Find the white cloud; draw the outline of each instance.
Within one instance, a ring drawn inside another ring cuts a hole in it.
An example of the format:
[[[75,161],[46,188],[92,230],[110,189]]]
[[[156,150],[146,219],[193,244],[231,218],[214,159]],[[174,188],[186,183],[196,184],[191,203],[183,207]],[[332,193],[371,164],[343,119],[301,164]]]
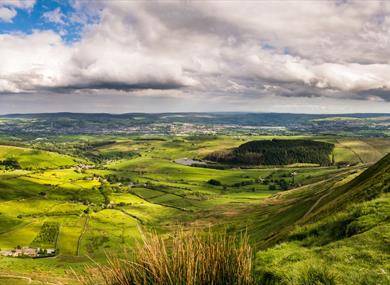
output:
[[[166,89],[176,90],[174,95],[208,94],[212,96],[233,96],[244,100],[261,96],[320,97],[390,100],[390,45],[390,10],[386,2],[364,1],[340,3],[325,1],[271,1],[225,2],[215,1],[179,2],[161,2],[153,3],[133,1],[97,1],[87,7],[100,15],[100,22],[86,25],[80,42],[69,45],[63,43],[59,35],[52,32],[37,31],[31,35],[0,35],[0,77],[0,92],[37,92],[41,90],[58,90],[112,89],[129,91],[154,89],[158,91],[137,91],[136,94],[167,94]],[[43,14],[44,19],[63,25],[66,21],[60,9]],[[78,10],[77,18],[86,23],[82,13],[83,1],[73,3]]]
[[[59,8],[54,9],[54,10],[43,13],[42,18],[47,21],[62,25],[66,24],[65,23],[64,19],[65,17],[66,16],[62,13],[60,8]]]
[[[23,9],[29,9],[33,8],[36,2],[36,0],[3,0],[0,2],[0,6],[6,6],[18,8]]]
[[[13,19],[17,14],[16,8],[30,10],[35,4],[35,0],[24,0],[26,1],[20,0],[4,0],[0,1],[0,21],[8,22],[12,22]]]
[[[10,8],[2,7],[0,7],[0,20],[6,22],[12,22],[12,20],[16,15],[17,14],[15,10]]]
[[[0,79],[0,92],[30,92],[45,88],[55,87],[60,85],[65,71],[66,65],[70,58],[70,49],[63,45],[60,37],[52,31],[45,32],[36,32],[30,35],[12,35],[6,34],[0,35]]]

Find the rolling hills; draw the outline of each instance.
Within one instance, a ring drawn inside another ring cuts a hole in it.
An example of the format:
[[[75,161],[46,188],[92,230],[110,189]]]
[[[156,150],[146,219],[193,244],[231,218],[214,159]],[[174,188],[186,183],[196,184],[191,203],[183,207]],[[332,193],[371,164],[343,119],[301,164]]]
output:
[[[18,247],[41,246],[58,249],[55,258],[26,259],[0,256],[0,277],[7,274],[27,277],[37,281],[68,284],[75,283],[70,267],[77,272],[89,262],[87,255],[97,262],[105,262],[105,252],[121,254],[124,248],[132,248],[141,237],[140,231],[155,231],[165,240],[179,224],[189,228],[202,228],[225,229],[231,234],[247,230],[253,249],[259,254],[275,248],[281,243],[300,242],[291,238],[297,228],[313,224],[347,209],[346,203],[358,203],[373,199],[386,199],[381,195],[366,194],[384,192],[373,182],[388,183],[382,174],[389,160],[382,160],[364,172],[363,171],[381,155],[388,152],[388,140],[381,138],[343,138],[331,136],[292,136],[286,137],[268,136],[82,136],[47,137],[41,140],[22,138],[17,140],[18,146],[3,144],[1,160],[11,157],[20,163],[22,169],[10,169],[0,166],[0,250],[10,251]],[[354,166],[339,166],[291,165],[220,169],[188,166],[175,162],[183,158],[199,159],[210,153],[229,148],[234,148],[254,140],[271,140],[276,138],[313,140],[334,145],[335,161],[346,161]],[[210,179],[218,181],[218,185],[209,184]],[[258,267],[259,275],[268,270]],[[281,187],[281,180],[287,185],[287,190]]]
[[[350,170],[339,173],[328,179],[264,199],[260,204],[243,205],[234,211],[226,212],[224,217],[219,216],[219,220],[230,221],[229,227],[224,226],[221,237],[223,241],[226,230],[233,237],[245,220],[244,236],[248,233],[252,236],[252,245],[257,251],[255,261],[255,272],[252,276],[246,275],[248,279],[243,284],[306,284],[310,285],[327,284],[389,284],[389,238],[390,198],[389,194],[390,178],[390,153],[374,165],[364,171]],[[204,244],[192,234],[194,224],[188,227],[192,243],[195,239],[199,249],[194,250],[194,244],[182,252],[175,247],[166,249],[164,240],[148,239],[144,248],[137,248],[136,260],[153,258],[154,262],[146,264],[156,270],[163,270],[159,262],[167,262],[163,265],[181,271],[177,266],[183,266],[179,257],[188,258],[203,254],[203,249],[207,250],[212,238],[206,233]],[[101,276],[110,275],[104,284],[115,284],[115,273],[125,278],[127,271],[137,275],[140,271],[118,261],[113,265],[101,268]],[[242,251],[242,264],[247,264],[248,246],[245,242],[238,247],[222,245],[226,254],[232,250]],[[169,260],[155,256],[156,249],[152,250],[154,246],[163,247],[159,255],[165,255],[165,250],[172,250],[172,256]],[[180,244],[185,247],[182,240],[190,238],[179,234],[171,236],[173,244]],[[132,282],[123,280],[119,284],[132,284]],[[216,253],[212,253],[213,258],[222,258]],[[197,278],[191,274],[182,278]],[[149,274],[155,279],[162,275]],[[192,270],[190,265],[185,265],[186,270]],[[220,226],[216,224],[215,233]],[[149,276],[147,269],[144,273]],[[192,264],[191,260],[185,263]]]

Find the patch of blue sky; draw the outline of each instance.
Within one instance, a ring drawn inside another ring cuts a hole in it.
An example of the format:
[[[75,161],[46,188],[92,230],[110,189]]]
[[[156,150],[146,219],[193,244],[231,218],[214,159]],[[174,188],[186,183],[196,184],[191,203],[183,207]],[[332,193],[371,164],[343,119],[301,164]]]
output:
[[[264,49],[274,50],[276,48],[270,44],[266,42],[261,42],[261,47]]]
[[[80,40],[83,28],[86,24],[90,24],[98,21],[98,16],[85,13],[81,11],[76,11],[71,2],[67,1],[61,1],[37,0],[33,8],[29,10],[16,8],[17,14],[12,20],[12,22],[8,22],[0,21],[0,34],[9,33],[15,33],[30,34],[37,30],[51,30],[59,34],[65,43],[71,44]],[[47,13],[52,13],[56,11],[62,16],[57,17],[57,21],[44,16]]]

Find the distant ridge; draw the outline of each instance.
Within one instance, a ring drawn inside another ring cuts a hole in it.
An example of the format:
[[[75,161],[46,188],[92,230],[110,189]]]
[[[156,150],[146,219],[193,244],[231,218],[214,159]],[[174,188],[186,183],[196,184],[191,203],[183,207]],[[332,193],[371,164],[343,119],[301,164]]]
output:
[[[116,113],[94,112],[87,112],[83,113],[77,112],[47,112],[43,113],[13,113],[0,115],[0,117],[33,117],[40,116],[38,117],[66,116],[75,116],[83,115],[87,116],[100,115],[121,116],[144,115],[176,115],[174,114],[183,115],[210,114],[221,115],[282,115],[310,116],[317,117],[351,117],[360,118],[375,117],[390,116],[390,113],[335,113],[331,114],[313,113],[288,113],[280,112],[282,113],[272,112],[160,112],[156,113],[140,112]]]
[[[154,134],[158,132],[153,124],[180,124],[203,125],[211,128],[208,133],[221,133],[222,128],[212,129],[216,126],[223,127],[239,127],[238,131],[242,133],[264,133],[263,128],[279,128],[278,134],[289,135],[293,133],[331,134],[375,136],[388,136],[388,129],[390,125],[390,114],[379,113],[343,114],[303,114],[281,113],[252,113],[248,112],[236,113],[223,112],[165,113],[129,113],[121,114],[99,113],[77,113],[63,112],[57,113],[13,114],[0,116],[3,121],[0,127],[0,131],[26,133],[54,133],[73,134],[132,133],[137,129],[144,133],[148,133],[153,129]],[[16,124],[18,119],[26,120],[21,124]],[[251,131],[241,126],[254,127]],[[275,129],[266,133],[275,135]],[[166,130],[171,127],[167,126]]]

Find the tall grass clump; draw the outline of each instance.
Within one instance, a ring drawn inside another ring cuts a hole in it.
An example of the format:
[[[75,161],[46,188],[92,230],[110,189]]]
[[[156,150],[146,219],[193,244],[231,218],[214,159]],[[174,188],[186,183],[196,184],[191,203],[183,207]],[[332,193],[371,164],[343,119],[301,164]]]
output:
[[[246,234],[238,235],[229,235],[225,233],[202,232],[178,230],[171,239],[164,239],[156,234],[146,234],[140,243],[136,246],[127,258],[109,257],[107,265],[97,265],[95,269],[88,268],[79,280],[84,284],[124,285],[133,284],[154,284],[179,285],[224,284],[254,284],[253,278],[252,251]]]
[[[304,285],[334,285],[337,283],[336,280],[336,275],[332,272],[326,267],[322,266],[323,267],[315,266],[309,266],[306,271],[301,274],[299,278],[299,284]]]

